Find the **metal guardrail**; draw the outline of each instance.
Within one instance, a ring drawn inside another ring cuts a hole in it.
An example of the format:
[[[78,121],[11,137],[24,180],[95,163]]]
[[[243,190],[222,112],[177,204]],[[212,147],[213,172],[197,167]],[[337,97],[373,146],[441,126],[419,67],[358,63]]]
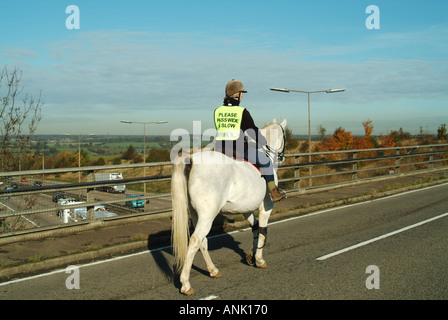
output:
[[[296,159],[293,164],[285,164],[280,167],[282,169],[293,169],[294,173],[293,177],[280,179],[280,182],[293,182],[295,186],[289,189],[291,191],[303,191],[314,187],[313,181],[327,177],[342,176],[349,176],[345,179],[340,179],[334,183],[329,183],[337,185],[346,182],[346,183],[374,177],[402,173],[408,171],[418,171],[424,169],[433,169],[437,167],[448,165],[448,144],[434,144],[432,145],[412,146],[400,147],[363,149],[320,152],[288,154],[284,156]],[[343,165],[345,169],[336,170],[332,172],[318,173],[312,173],[316,167],[326,167],[328,172],[328,167],[334,167]],[[340,155],[340,159],[331,160],[327,160],[326,157],[332,157],[337,154]],[[382,155],[360,157],[360,155],[374,153]],[[304,175],[305,172],[300,168],[309,168],[309,173]],[[318,187],[330,185],[328,183],[318,183]],[[308,161],[309,155],[312,156],[313,161]],[[306,159],[306,162],[300,163],[301,158]],[[375,163],[369,166],[366,163]],[[364,177],[359,176],[364,173]],[[302,183],[308,181],[308,183]]]
[[[56,228],[66,226],[59,214],[64,210],[86,209],[87,213],[83,218],[69,224],[92,222],[98,220],[108,220],[154,214],[171,210],[169,186],[162,192],[152,192],[144,194],[138,190],[133,190],[134,198],[125,198],[129,191],[124,194],[108,194],[95,190],[100,187],[120,184],[128,186],[138,184],[170,181],[171,174],[157,174],[145,177],[141,176],[112,181],[96,181],[76,183],[64,183],[48,180],[49,177],[81,171],[86,176],[102,171],[117,172],[134,171],[146,167],[146,171],[156,167],[159,172],[171,168],[171,162],[156,162],[158,163],[112,165],[10,172],[0,172],[0,181],[14,181],[22,177],[36,176],[45,182],[43,186],[24,186],[18,189],[8,190],[0,190],[0,236],[13,233],[21,229],[33,230],[47,227]],[[429,169],[448,168],[448,143],[432,145],[320,152],[311,153],[312,162],[308,161],[310,153],[285,154],[286,160],[279,168],[279,182],[289,193],[304,192],[309,189],[358,181],[406,172],[416,172]],[[62,205],[52,203],[50,198],[57,193],[64,193],[79,203]],[[110,211],[115,211],[113,217],[98,217],[95,211],[95,206],[110,205]],[[140,211],[127,207],[127,205],[131,201],[144,200],[144,208]]]

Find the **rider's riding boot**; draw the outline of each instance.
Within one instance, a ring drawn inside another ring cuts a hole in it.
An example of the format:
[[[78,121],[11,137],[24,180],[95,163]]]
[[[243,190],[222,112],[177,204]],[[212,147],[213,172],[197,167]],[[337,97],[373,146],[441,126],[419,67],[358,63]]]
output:
[[[270,194],[272,199],[274,203],[279,201],[287,197],[286,193],[281,191],[280,190],[280,189],[276,187],[271,190],[270,189]]]

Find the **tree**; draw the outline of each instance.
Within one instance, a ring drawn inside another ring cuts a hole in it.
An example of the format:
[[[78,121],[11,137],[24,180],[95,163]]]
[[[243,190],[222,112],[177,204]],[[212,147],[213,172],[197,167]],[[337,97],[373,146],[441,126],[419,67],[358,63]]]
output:
[[[438,126],[437,134],[437,138],[440,140],[446,140],[447,136],[447,133],[446,124],[442,124],[439,128]]]
[[[369,142],[370,142],[372,138],[371,137],[373,130],[373,125],[371,125],[372,121],[373,120],[367,120],[367,121],[362,123],[363,126],[365,131],[365,140]]]
[[[292,131],[290,128],[286,127],[285,130],[285,145],[286,149],[290,150],[295,149],[298,145],[299,144],[298,140],[292,137]]]
[[[20,162],[24,159],[27,153],[30,153],[30,138],[34,133],[41,119],[41,111],[43,104],[41,100],[41,91],[37,100],[28,94],[23,94],[23,88],[20,84],[22,77],[22,73],[15,68],[11,73],[5,65],[0,71],[0,157],[1,155],[0,169],[4,172],[14,170],[18,170]]]
[[[354,138],[350,131],[346,131],[344,128],[340,127],[336,129],[333,136],[336,142],[337,146],[338,147],[334,150],[351,150],[352,148],[353,138]]]
[[[126,151],[122,154],[122,159],[127,160],[131,160],[135,158],[136,156],[135,148],[131,145],[130,145]]]
[[[399,131],[391,131],[392,136],[393,135],[395,143],[399,143],[404,141],[412,139],[411,138],[411,134],[408,132],[406,132],[400,127]]]
[[[390,148],[395,147],[394,135],[393,132],[392,132],[385,136],[381,134],[379,138],[380,142],[380,144],[379,142],[381,148]],[[394,153],[396,151],[392,150],[388,150],[383,153],[386,155],[390,155]]]
[[[341,127],[337,128],[332,136],[325,138],[320,142],[318,146],[318,150],[323,151],[333,151],[348,150],[352,149],[353,136],[352,136],[351,132],[347,131]],[[337,157],[337,155],[333,154],[331,155],[327,155],[326,157],[331,160],[335,160]]]
[[[373,122],[370,120],[367,121],[362,123],[365,133],[364,138],[360,137],[354,137],[353,140],[353,149],[369,149],[373,148],[374,143],[373,142],[372,135],[371,137],[373,130],[374,126],[370,124]],[[369,152],[363,152],[358,155],[358,157],[367,157],[374,156],[375,152],[371,151]]]
[[[334,135],[323,139],[319,144],[317,148],[321,151],[337,151],[344,150],[365,149],[369,149],[373,148],[373,141],[372,137],[373,127],[371,119],[362,123],[365,133],[365,137],[357,137],[353,136],[351,132],[346,130],[341,127],[335,130]],[[364,157],[372,156],[374,152],[362,152],[359,156]],[[327,155],[327,158],[334,160],[338,157],[335,155]]]
[[[81,166],[85,166],[88,165],[89,161],[89,154],[88,150],[81,149],[80,152],[81,162]],[[79,158],[79,155],[78,156]],[[78,160],[79,162],[79,159]]]
[[[418,136],[419,144],[431,144],[433,141],[434,137],[435,136],[431,134],[427,131],[422,129],[424,128],[423,127],[420,127],[420,132]]]
[[[169,161],[170,159],[170,149],[152,148],[150,148],[148,153],[149,153],[147,157],[146,162],[158,162]]]
[[[319,137],[319,140],[323,140],[325,138],[326,130],[322,125],[319,125],[317,129]]]
[[[92,165],[97,166],[102,166],[106,164],[105,160],[103,160],[105,159],[101,157],[99,158],[95,161],[92,164]]]

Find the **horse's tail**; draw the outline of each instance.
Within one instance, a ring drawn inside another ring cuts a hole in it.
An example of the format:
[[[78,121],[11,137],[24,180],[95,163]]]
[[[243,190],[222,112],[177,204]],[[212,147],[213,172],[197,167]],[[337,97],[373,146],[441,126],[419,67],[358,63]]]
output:
[[[188,173],[186,172],[186,168],[191,165],[186,163],[191,158],[188,156],[181,156],[176,158],[173,164],[171,184],[172,208],[172,231],[171,238],[175,260],[175,265],[176,271],[181,270],[187,254],[189,234],[189,218],[188,214],[189,202],[187,186],[187,179]]]

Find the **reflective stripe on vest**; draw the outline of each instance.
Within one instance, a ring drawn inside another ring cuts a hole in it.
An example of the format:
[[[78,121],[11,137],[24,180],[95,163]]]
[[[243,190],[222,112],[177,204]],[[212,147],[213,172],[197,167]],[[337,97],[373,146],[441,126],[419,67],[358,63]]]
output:
[[[240,134],[240,130],[241,126],[243,112],[245,108],[238,106],[221,106],[215,110],[215,124],[217,132],[216,140],[237,140]]]

